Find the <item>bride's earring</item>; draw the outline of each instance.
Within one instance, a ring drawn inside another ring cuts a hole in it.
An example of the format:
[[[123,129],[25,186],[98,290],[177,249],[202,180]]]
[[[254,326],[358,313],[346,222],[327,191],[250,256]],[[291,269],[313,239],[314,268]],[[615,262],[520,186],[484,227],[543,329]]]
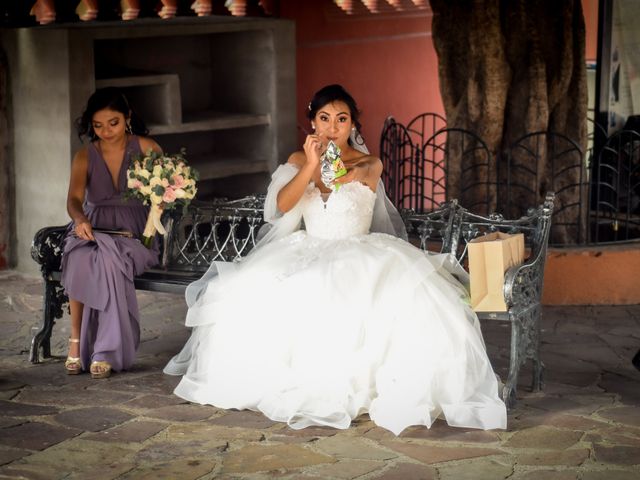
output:
[[[131,120],[129,119],[127,119],[126,123],[126,127],[125,129],[127,134],[132,134]]]
[[[316,128],[315,124],[312,124],[311,126],[313,131],[315,131]]]
[[[352,127],[352,132],[350,136],[350,139],[353,143],[354,144],[362,146],[365,144],[364,139],[361,134],[357,129],[356,127]]]

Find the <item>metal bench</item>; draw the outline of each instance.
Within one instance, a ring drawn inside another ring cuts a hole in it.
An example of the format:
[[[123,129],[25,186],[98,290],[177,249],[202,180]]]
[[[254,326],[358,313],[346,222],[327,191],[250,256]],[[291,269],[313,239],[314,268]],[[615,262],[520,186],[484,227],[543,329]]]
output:
[[[481,320],[510,322],[511,328],[510,363],[508,376],[502,394],[508,406],[513,406],[516,396],[516,388],[519,369],[526,360],[533,360],[533,390],[541,389],[543,365],[539,357],[539,331],[542,290],[547,247],[553,210],[554,195],[549,193],[542,204],[519,219],[509,220],[499,215],[482,216],[471,213],[454,200],[429,213],[401,212],[412,241],[422,249],[454,254],[462,265],[466,259],[468,242],[483,234],[498,231],[509,233],[523,232],[529,255],[524,264],[508,269],[505,275],[504,295],[507,312],[481,312],[477,314]],[[246,255],[255,245],[259,228],[264,222],[262,212],[264,196],[252,196],[233,201],[222,200],[208,203],[193,202],[185,213],[167,217],[168,232],[164,240],[160,266],[145,272],[133,280],[137,289],[173,293],[183,293],[187,285],[198,278],[205,272],[212,261],[235,261]],[[55,320],[62,317],[64,304],[68,301],[60,284],[60,267],[64,227],[46,227],[37,232],[32,243],[32,257],[41,267],[44,283],[43,326],[33,338],[30,351],[30,361],[37,364],[40,360],[40,350],[45,358],[50,356],[50,339]]]
[[[527,214],[518,219],[510,220],[498,214],[483,216],[471,213],[454,200],[431,212],[419,214],[408,211],[401,212],[410,235],[418,240],[420,248],[454,254],[462,265],[466,264],[469,242],[478,236],[497,231],[508,233],[523,233],[528,256],[524,263],[506,270],[503,292],[507,310],[503,312],[476,312],[480,320],[508,322],[511,328],[509,372],[501,394],[508,407],[515,405],[518,374],[521,367],[529,358],[533,363],[532,390],[537,391],[541,389],[544,366],[539,356],[541,304],[545,264],[555,195],[549,192],[540,206],[528,210]]]

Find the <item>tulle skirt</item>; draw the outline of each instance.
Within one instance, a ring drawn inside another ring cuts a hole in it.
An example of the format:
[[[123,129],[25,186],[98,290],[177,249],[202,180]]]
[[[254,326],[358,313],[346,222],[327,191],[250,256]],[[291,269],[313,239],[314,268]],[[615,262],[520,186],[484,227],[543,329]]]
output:
[[[285,422],[297,429],[316,424],[347,429],[352,419],[366,412],[376,424],[398,434],[409,425],[430,425],[440,416],[453,426],[487,429],[506,428],[506,409],[498,394],[498,384],[486,353],[478,321],[466,300],[467,292],[450,273],[449,255],[428,255],[403,240],[384,234],[368,234],[340,240],[320,240],[300,231],[265,246],[237,264],[222,265],[218,275],[209,280],[188,312],[186,324],[194,330],[183,350],[166,365],[165,374],[184,375],[174,393],[190,401],[220,407],[261,411],[272,420]]]

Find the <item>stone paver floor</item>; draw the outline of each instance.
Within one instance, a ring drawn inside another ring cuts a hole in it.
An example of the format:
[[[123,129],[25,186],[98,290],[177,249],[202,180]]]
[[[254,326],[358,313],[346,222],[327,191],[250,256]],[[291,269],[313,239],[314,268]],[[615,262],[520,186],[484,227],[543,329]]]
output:
[[[546,365],[545,386],[543,393],[529,393],[530,369],[521,372],[518,405],[510,413],[507,431],[483,431],[452,428],[438,420],[431,429],[412,426],[398,437],[374,425],[366,416],[359,417],[347,431],[313,427],[298,432],[253,412],[225,410],[189,404],[171,394],[178,379],[161,374],[162,367],[189,336],[182,324],[186,308],[179,296],[138,292],[142,320],[143,338],[135,370],[103,380],[92,380],[89,375],[67,376],[62,369],[69,330],[67,317],[55,326],[52,348],[55,357],[35,366],[28,362],[28,343],[41,318],[41,280],[8,271],[0,273],[0,478],[55,479],[309,479],[353,479],[402,480],[435,479],[625,480],[640,479],[640,374],[629,361],[640,345],[640,306],[596,307],[545,307],[542,328],[542,359]],[[504,379],[508,356],[509,330],[498,325],[482,325],[490,357]]]

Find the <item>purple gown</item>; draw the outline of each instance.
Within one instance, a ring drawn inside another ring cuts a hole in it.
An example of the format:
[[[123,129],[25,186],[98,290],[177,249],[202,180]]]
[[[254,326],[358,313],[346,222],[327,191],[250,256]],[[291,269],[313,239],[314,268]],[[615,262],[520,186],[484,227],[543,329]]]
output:
[[[83,369],[88,369],[92,361],[108,361],[114,371],[126,370],[132,366],[140,339],[139,314],[133,278],[158,262],[158,251],[146,248],[136,239],[94,232],[95,242],[82,240],[72,234],[72,224],[65,240],[62,262],[62,284],[69,297],[84,303],[80,343],[80,353]],[[88,145],[88,174],[84,210],[93,227],[130,230],[137,238],[141,235],[146,222],[148,209],[136,200],[122,198],[127,186],[127,171],[132,157],[141,153],[138,137],[130,136],[127,142],[124,159],[118,177],[118,188],[115,188],[107,165],[95,144]]]

